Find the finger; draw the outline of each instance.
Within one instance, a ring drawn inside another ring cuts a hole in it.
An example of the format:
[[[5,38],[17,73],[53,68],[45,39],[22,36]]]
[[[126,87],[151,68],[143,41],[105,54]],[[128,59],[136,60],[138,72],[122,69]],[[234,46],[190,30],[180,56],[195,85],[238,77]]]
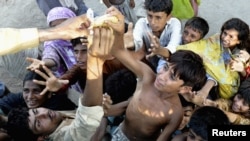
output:
[[[42,67],[45,71],[47,75],[45,76],[49,75],[48,76],[52,77],[50,76],[54,76],[54,74],[52,72],[47,66],[43,65],[42,66]],[[46,78],[46,80],[47,80],[47,79]]]
[[[47,87],[44,89],[43,90],[40,94],[41,95],[42,95],[46,94],[48,90]]]
[[[44,81],[34,79],[33,82],[39,85],[44,85],[42,86],[46,85],[46,82]]]
[[[114,39],[113,35],[113,31],[112,28],[108,28],[107,31],[107,36],[108,38],[107,43],[107,47],[105,49],[105,54],[108,55],[109,55],[113,44],[113,39]]]
[[[65,85],[69,83],[69,80],[59,80],[59,84],[60,83],[64,85]]]
[[[153,52],[147,55],[146,54],[146,58],[149,58],[154,56],[155,54]]]
[[[92,53],[92,55],[95,55],[97,53],[95,52],[99,50],[100,40],[101,42],[100,35],[100,28],[96,27],[98,28],[94,28],[93,40],[92,47],[91,45],[90,49]]]
[[[129,21],[128,28],[127,32],[133,32],[133,24],[134,23],[130,22]]]
[[[46,74],[37,69],[33,70],[43,78],[46,80],[49,78]]]
[[[104,55],[106,53],[105,50],[106,52],[108,38],[107,35],[108,37],[107,28],[100,28],[100,35],[99,39],[100,37],[99,49],[97,50],[102,51],[100,52]]]
[[[33,58],[27,57],[26,56],[26,61],[29,62],[33,62]]]

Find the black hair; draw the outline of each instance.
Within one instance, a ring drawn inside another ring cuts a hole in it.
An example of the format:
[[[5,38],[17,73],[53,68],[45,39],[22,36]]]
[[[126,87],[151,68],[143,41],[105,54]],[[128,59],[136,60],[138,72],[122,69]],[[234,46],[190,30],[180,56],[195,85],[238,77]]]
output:
[[[110,95],[112,100],[114,104],[124,101],[128,100],[133,94],[136,88],[136,85],[137,83],[135,74],[131,71],[127,69],[122,69],[115,72],[111,75],[105,80],[105,91]]]
[[[183,108],[184,107],[190,106],[194,109],[195,108],[195,104],[186,100],[181,94],[178,94],[179,97]]]
[[[23,87],[26,81],[33,81],[34,79],[42,81],[47,81],[45,79],[34,71],[28,70],[28,71],[25,76],[23,80]],[[41,68],[39,68],[40,71],[46,74],[45,70]],[[40,88],[43,89],[46,87],[43,85],[39,85]]]
[[[189,27],[196,31],[200,33],[202,38],[205,37],[205,36],[208,32],[209,30],[209,26],[207,22],[204,18],[200,17],[193,17],[191,18],[186,22],[184,27]]]
[[[77,37],[79,38],[75,38],[70,41],[73,47],[79,44],[82,44],[81,39],[84,37]]]
[[[203,59],[197,54],[192,51],[186,50],[178,50],[170,56],[168,61],[173,67],[174,75],[180,77],[178,78],[184,81],[184,85],[193,87],[192,91],[193,90],[200,89],[205,83],[207,79],[206,75],[206,71],[203,63]]]
[[[231,124],[227,116],[223,111],[216,107],[207,106],[203,106],[196,109],[193,113],[191,117],[188,126],[189,124],[189,128],[193,130],[193,132],[199,136],[200,136],[205,140],[209,139],[208,138],[208,126],[215,125],[229,125]]]
[[[144,8],[149,11],[156,12],[164,12],[168,15],[172,12],[173,6],[172,0],[145,0],[144,4]]]
[[[38,139],[39,135],[35,135],[31,130],[29,127],[28,119],[29,115],[28,111],[30,110],[27,108],[22,107],[18,107],[11,110],[8,115],[8,121],[6,127],[4,127],[7,131],[7,132],[11,137],[15,141],[35,141]]]

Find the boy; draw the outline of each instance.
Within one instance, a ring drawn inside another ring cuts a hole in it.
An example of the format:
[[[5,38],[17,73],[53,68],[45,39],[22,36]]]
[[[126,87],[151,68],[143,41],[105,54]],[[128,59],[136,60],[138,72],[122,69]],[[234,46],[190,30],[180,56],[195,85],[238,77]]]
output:
[[[201,17],[192,17],[194,18],[190,18],[185,24],[184,29],[182,35],[182,39],[181,44],[186,44],[200,40],[204,38],[208,32],[209,30],[209,26],[206,20]],[[153,53],[158,55],[162,55],[165,53],[161,53],[166,50],[159,50],[158,52],[156,48],[153,48],[151,49]],[[161,59],[160,59],[158,63],[157,70],[158,71],[166,62],[165,60]],[[168,58],[168,56],[164,56],[162,57]]]
[[[134,46],[136,51],[143,47],[144,45],[146,53],[149,54],[148,50],[152,47],[151,45],[153,41],[150,38],[149,34],[151,34],[156,38],[153,40],[157,40],[157,46],[166,50],[167,54],[170,54],[176,51],[176,46],[180,44],[181,40],[181,24],[179,20],[178,19],[171,16],[173,5],[171,0],[145,0],[144,4],[147,12],[147,17],[145,18],[140,18],[135,25],[133,32],[134,42]],[[154,70],[156,70],[157,65],[159,58],[158,56],[154,56],[149,58],[148,58],[151,63],[154,67]]]
[[[116,41],[120,42],[114,42],[111,54],[118,59],[137,76],[137,87],[135,93],[134,93],[126,110],[126,115],[124,120],[114,132],[112,140],[144,140],[142,141],[168,140],[172,132],[176,130],[181,121],[183,113],[181,104],[177,93],[185,93],[192,90],[195,85],[202,83],[206,80],[205,71],[202,60],[199,56],[190,51],[179,51],[170,56],[169,61],[161,71],[156,75],[150,67],[144,63],[130,55],[128,50],[124,48],[123,38],[124,26],[122,23],[124,22],[122,14],[116,8],[110,8],[107,12],[112,15],[117,16],[120,21],[116,24],[107,22],[114,30]]]
[[[206,107],[201,107],[195,110],[191,117],[189,124],[189,131],[179,135],[175,136],[172,140],[173,141],[196,141],[194,140],[208,141],[208,126],[215,125],[230,125],[230,122],[228,118],[223,112],[223,111],[217,108],[208,106],[204,106]]]

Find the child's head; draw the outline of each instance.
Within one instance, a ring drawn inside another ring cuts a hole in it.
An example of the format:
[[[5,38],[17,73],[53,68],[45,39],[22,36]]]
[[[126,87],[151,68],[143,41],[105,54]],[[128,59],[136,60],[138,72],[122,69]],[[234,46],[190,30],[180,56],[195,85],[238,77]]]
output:
[[[8,120],[7,124],[5,128],[6,128],[8,134],[16,141],[36,141],[39,136],[34,134],[32,131],[29,127],[29,123],[28,118],[29,117],[28,108],[20,107],[19,108],[13,109],[12,109],[8,115]]]
[[[239,88],[238,93],[234,96],[233,100],[232,107],[233,112],[240,113],[250,117],[250,78],[248,78],[242,82]]]
[[[188,141],[200,139],[198,140],[208,140],[208,126],[215,125],[230,125],[230,122],[226,114],[221,110],[219,108],[207,106],[203,106],[205,107],[201,107],[195,110],[192,115],[189,122],[189,132],[187,138]]]
[[[181,80],[183,80],[184,84],[181,86],[187,86],[184,90],[179,92],[180,94],[185,93],[186,93],[191,90],[195,87],[201,86],[205,84],[206,80],[206,71],[203,63],[203,59],[197,54],[191,51],[187,50],[178,50],[170,56],[168,60],[169,64],[172,68],[172,75],[179,78]]]
[[[87,63],[87,45],[82,43],[82,40],[81,42],[82,37],[77,38],[73,39],[72,38],[71,42],[74,49],[74,54],[77,61],[77,64],[80,65],[81,69],[86,69]]]
[[[137,80],[136,82],[136,77],[134,73],[127,69],[123,69],[117,71],[108,77],[105,82],[105,92],[110,95],[113,102],[113,104],[128,100],[133,94],[136,88]]]
[[[183,111],[183,118],[181,123],[178,128],[178,130],[181,130],[185,128],[186,127],[195,108],[195,104],[191,102],[186,101],[183,97],[183,96],[179,94],[179,97],[182,105]]]
[[[147,12],[147,18],[150,26],[153,32],[158,32],[162,31],[165,27],[167,22],[171,17],[171,14],[170,14],[172,11],[173,5],[171,0],[145,0],[145,1],[144,5]]]
[[[164,12],[168,15],[172,12],[173,6],[172,0],[145,0],[144,4],[144,8],[148,11],[157,12]]]
[[[45,86],[37,84],[33,82],[34,79],[40,81],[46,81],[45,79],[35,72],[33,71],[28,71],[24,78],[23,83],[23,98],[28,108],[35,108],[39,107],[45,103],[50,97],[51,96],[49,92],[43,95],[40,95],[40,93],[44,90]],[[39,69],[43,72],[45,71],[43,69]]]
[[[206,20],[200,17],[194,17],[190,19],[185,23],[184,30],[182,36],[183,45],[184,44],[190,43],[196,41],[197,41],[205,37],[205,36],[208,32],[209,30],[209,26]]]
[[[58,25],[67,19],[71,18],[76,16],[76,15],[73,11],[68,8],[64,7],[56,7],[52,8],[49,12],[47,16],[47,23],[50,27],[54,27],[54,26]]]
[[[221,33],[220,38],[221,36],[221,42],[224,48],[225,47],[233,47],[237,46],[241,49],[244,49],[249,38],[249,28],[248,24],[241,20],[242,19],[237,18],[234,18],[230,19],[224,23],[221,29]]]

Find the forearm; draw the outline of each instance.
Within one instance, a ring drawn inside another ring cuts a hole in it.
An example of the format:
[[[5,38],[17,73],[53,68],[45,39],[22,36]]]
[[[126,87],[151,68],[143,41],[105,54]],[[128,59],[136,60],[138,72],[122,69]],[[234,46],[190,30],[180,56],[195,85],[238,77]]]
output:
[[[203,96],[206,98],[208,95],[210,91],[215,85],[216,83],[212,80],[208,79],[205,84],[200,91],[202,91]]]
[[[38,31],[39,41],[42,42],[52,40],[59,39],[64,36],[65,33],[60,31],[57,32],[55,29],[56,28],[50,28],[48,29],[38,29]]]
[[[39,45],[39,41],[38,30],[35,28],[20,29],[10,28],[1,28],[0,31],[0,46],[1,44],[0,51],[0,55],[4,55],[17,52],[26,49],[36,47]]]
[[[103,67],[104,61],[99,58],[94,57],[88,54],[87,65],[87,78],[85,87],[83,97],[81,97],[81,101],[84,106],[91,106],[102,105],[102,92],[103,88],[102,87],[103,81],[102,79],[103,75],[102,70],[103,72]]]
[[[108,116],[117,116],[121,115],[125,112],[129,102],[127,101],[123,101],[125,102],[122,102],[112,105],[108,111],[109,112],[105,115]]]
[[[115,42],[112,49],[111,54],[115,57],[125,66],[130,70],[135,73],[138,77],[142,77],[142,71],[141,66],[139,62],[141,61],[139,60],[137,60],[130,52],[130,51],[124,48],[124,44],[123,37],[117,37],[119,41],[120,42]]]
[[[161,47],[159,55],[165,58],[169,58],[170,54],[170,52],[167,48]]]

